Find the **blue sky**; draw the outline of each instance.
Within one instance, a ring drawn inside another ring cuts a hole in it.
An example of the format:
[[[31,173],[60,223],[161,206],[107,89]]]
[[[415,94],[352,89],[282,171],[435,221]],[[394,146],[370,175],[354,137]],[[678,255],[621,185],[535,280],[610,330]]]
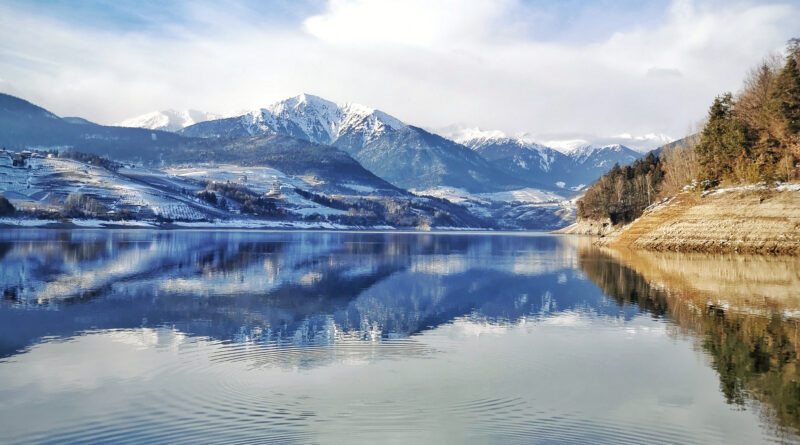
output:
[[[527,133],[543,141],[567,139],[608,140],[627,136],[631,145],[649,145],[647,135],[683,136],[699,123],[715,94],[738,89],[747,70],[771,52],[781,51],[787,39],[800,32],[800,4],[796,1],[580,0],[330,0],[209,2],[6,0],[0,4],[0,91],[21,96],[62,115],[80,115],[101,123],[111,123],[155,109],[192,108],[224,113],[260,107],[304,91],[339,102],[354,101],[382,109],[407,122],[435,129],[454,124],[501,130],[510,134]]]
[[[328,0],[229,1],[220,7],[221,2],[205,1],[178,1],[168,2],[152,0],[129,1],[97,0],[10,0],[6,3],[16,10],[28,14],[58,19],[72,26],[122,32],[142,32],[161,33],[165,26],[204,26],[192,12],[197,9],[223,10],[224,14],[239,15],[240,20],[246,20],[267,27],[289,29],[299,27],[307,17],[324,12],[328,6]],[[662,21],[671,2],[664,0],[560,0],[528,0],[517,2],[511,13],[527,19],[524,36],[534,40],[556,40],[580,42],[594,41],[606,38],[619,29],[645,25],[655,25]]]

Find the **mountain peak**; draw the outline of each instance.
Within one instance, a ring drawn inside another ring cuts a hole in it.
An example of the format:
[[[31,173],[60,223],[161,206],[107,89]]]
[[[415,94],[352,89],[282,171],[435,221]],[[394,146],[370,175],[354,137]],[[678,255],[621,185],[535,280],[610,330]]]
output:
[[[273,103],[265,107],[240,114],[229,119],[222,119],[193,126],[180,131],[183,135],[197,137],[225,137],[248,136],[264,134],[283,134],[325,145],[335,145],[339,142],[348,145],[356,144],[361,146],[387,132],[405,127],[405,123],[381,111],[360,104],[349,102],[341,104],[307,93],[303,93]]]
[[[477,127],[462,127],[450,132],[449,137],[453,141],[466,146],[474,150],[480,150],[489,146],[505,146],[512,145],[524,150],[531,150],[539,152],[545,152],[553,150],[553,149],[543,144],[538,143],[526,133],[518,134],[512,137],[501,131],[497,130],[483,130]]]

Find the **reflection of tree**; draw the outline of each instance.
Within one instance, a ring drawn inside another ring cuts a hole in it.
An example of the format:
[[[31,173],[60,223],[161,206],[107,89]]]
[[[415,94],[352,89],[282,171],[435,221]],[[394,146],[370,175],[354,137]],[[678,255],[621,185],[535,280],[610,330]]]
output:
[[[728,403],[744,406],[749,399],[761,401],[765,413],[780,425],[800,432],[800,364],[798,360],[797,321],[783,316],[779,307],[766,305],[758,308],[760,312],[767,311],[767,315],[753,315],[743,311],[732,311],[706,303],[708,295],[699,296],[690,290],[669,288],[661,290],[649,284],[643,276],[600,250],[584,249],[579,252],[579,263],[584,273],[620,305],[634,304],[655,315],[664,315],[688,331],[701,335],[701,345],[710,356],[713,367],[719,375],[721,389]]]
[[[714,367],[721,379],[721,388],[729,403],[743,405],[749,395],[770,405],[775,415],[783,424],[800,429],[800,370],[798,366],[797,342],[795,337],[797,322],[782,319],[778,313],[767,318],[724,311],[720,308],[710,307],[702,318],[703,348],[711,354]]]
[[[668,307],[666,294],[651,286],[636,272],[614,260],[610,255],[599,254],[595,251],[580,251],[579,256],[579,262],[584,273],[602,289],[605,294],[610,296],[616,300],[618,304],[623,305],[635,304],[641,309],[649,312],[656,317],[660,317],[666,314]]]

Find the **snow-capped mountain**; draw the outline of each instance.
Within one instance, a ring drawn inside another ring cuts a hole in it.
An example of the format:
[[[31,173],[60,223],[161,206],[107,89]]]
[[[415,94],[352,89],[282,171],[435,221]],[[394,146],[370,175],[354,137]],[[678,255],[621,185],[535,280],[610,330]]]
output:
[[[461,187],[476,193],[492,192],[527,187],[555,190],[589,184],[617,162],[624,164],[639,156],[625,147],[615,150],[581,146],[567,153],[536,142],[527,137],[510,137],[499,131],[485,131],[475,128],[460,128],[447,139],[420,128],[409,125],[386,113],[370,107],[353,103],[340,104],[309,94],[301,94],[239,116],[206,120],[210,115],[193,115],[189,112],[162,112],[149,114],[122,124],[142,127],[170,129],[183,126],[177,133],[184,136],[203,138],[235,138],[266,135],[285,135],[323,145],[330,145],[345,151],[373,173],[399,187],[421,189],[437,186]],[[201,120],[193,125],[186,124]]]
[[[176,132],[188,126],[207,121],[219,119],[221,116],[216,114],[195,110],[171,110],[155,111],[131,118],[115,124],[115,126],[140,128]]]
[[[399,187],[420,189],[440,185],[463,187],[475,192],[489,192],[530,185],[530,181],[520,181],[487,161],[477,153],[459,144],[405,123],[381,111],[362,105],[350,103],[338,104],[313,95],[302,94],[237,117],[205,122],[190,126],[178,132],[186,136],[206,138],[223,137],[239,137],[263,134],[281,134],[339,148],[347,152],[373,173]]]
[[[642,155],[638,152],[621,144],[613,144],[609,145],[601,146],[586,145],[577,147],[568,152],[568,155],[576,164],[593,168],[609,170],[616,162],[620,165],[626,165],[631,163]]]
[[[570,160],[566,155],[558,151],[523,137],[511,138],[498,131],[477,131],[464,132],[455,137],[455,141],[474,150],[493,164],[510,172],[519,178],[530,180],[535,177],[538,182],[554,186],[562,186],[569,172]]]
[[[361,105],[352,103],[338,104],[313,95],[301,94],[240,116],[200,123],[184,129],[180,132],[186,136],[199,137],[226,137],[269,134],[283,134],[325,145],[335,145],[338,140],[347,140],[348,145],[363,144],[378,137],[389,129],[398,129],[406,126],[403,122],[383,112]]]
[[[591,145],[582,140],[569,141],[569,145],[563,145],[557,150],[546,145],[538,143],[525,136],[509,137],[499,131],[485,131],[477,129],[464,129],[451,133],[454,140],[474,150],[498,167],[510,172],[517,178],[537,181],[552,186],[563,187],[576,187],[589,184],[606,172],[616,163],[625,166],[642,155],[638,152],[619,144],[600,146]]]
[[[579,146],[566,153],[573,162],[573,178],[583,184],[588,185],[607,172],[617,163],[621,166],[630,164],[635,160],[641,157],[642,153],[635,151],[630,148],[620,144],[613,144],[603,146],[585,145]]]

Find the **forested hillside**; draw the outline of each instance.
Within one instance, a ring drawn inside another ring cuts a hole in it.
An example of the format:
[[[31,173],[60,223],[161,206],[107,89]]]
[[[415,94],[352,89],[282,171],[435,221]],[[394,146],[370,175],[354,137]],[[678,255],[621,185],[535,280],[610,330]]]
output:
[[[645,208],[657,200],[674,195],[690,184],[703,189],[719,186],[797,181],[800,177],[800,39],[793,39],[788,42],[786,57],[770,56],[748,74],[741,91],[735,95],[729,92],[718,96],[710,107],[705,125],[700,133],[668,145],[629,166],[623,167],[616,166],[588,189],[584,197],[578,201],[578,218],[583,219],[610,219],[613,224],[627,223],[640,216]]]
[[[578,214],[579,218],[600,219],[610,218],[613,224],[631,221],[641,214],[644,209],[653,202],[664,176],[662,164],[658,156],[650,152],[646,157],[635,161],[631,166],[620,167],[616,163],[611,171],[602,177],[593,185],[589,188],[584,196],[578,203]]]

